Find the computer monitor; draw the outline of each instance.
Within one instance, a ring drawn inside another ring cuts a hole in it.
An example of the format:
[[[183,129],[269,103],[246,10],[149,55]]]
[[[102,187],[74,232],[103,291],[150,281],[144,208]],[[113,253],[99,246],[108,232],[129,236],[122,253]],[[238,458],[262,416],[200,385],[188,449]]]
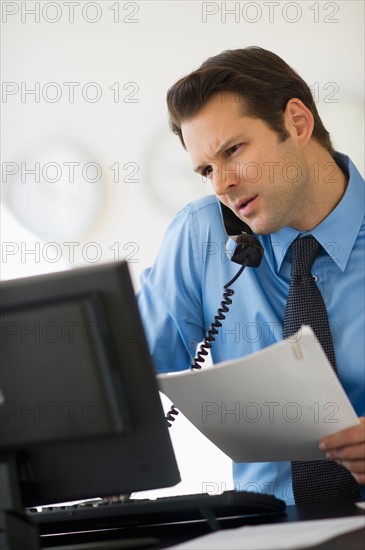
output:
[[[148,349],[127,262],[120,262],[84,267],[62,272],[2,282],[0,286],[1,316],[0,408],[0,460],[4,475],[18,486],[7,488],[2,483],[2,492],[19,488],[23,508],[82,499],[122,494],[174,485],[181,481],[160,399],[153,363]]]

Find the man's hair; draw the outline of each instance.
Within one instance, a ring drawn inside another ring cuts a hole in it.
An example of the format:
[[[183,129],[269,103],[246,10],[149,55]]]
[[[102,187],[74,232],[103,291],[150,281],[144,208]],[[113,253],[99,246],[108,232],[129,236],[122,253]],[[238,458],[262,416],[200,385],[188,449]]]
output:
[[[167,92],[167,100],[170,128],[179,137],[182,144],[186,150],[181,129],[181,123],[195,116],[213,95],[220,94],[223,103],[227,93],[234,93],[237,101],[243,99],[245,108],[242,113],[265,121],[269,127],[277,133],[280,140],[284,141],[289,135],[285,127],[283,114],[287,103],[291,98],[299,98],[312,113],[314,118],[314,127],[312,136],[333,155],[334,151],[329,134],[322,122],[318,113],[313,96],[309,87],[296,71],[277,55],[265,49],[253,46],[241,49],[224,51],[216,56],[208,58],[199,68],[176,82]]]

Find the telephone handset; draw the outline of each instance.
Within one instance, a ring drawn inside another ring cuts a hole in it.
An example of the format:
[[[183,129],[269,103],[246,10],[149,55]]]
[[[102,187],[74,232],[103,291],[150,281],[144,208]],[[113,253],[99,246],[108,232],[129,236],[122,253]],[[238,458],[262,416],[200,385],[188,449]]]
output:
[[[205,360],[219,330],[232,302],[231,298],[235,291],[229,287],[236,281],[246,267],[259,267],[263,254],[263,248],[261,244],[253,234],[249,226],[237,217],[230,209],[220,202],[221,212],[225,231],[230,239],[236,243],[233,252],[226,249],[227,254],[230,260],[241,265],[241,267],[234,277],[224,286],[223,298],[212,323],[190,367],[191,370],[201,369],[201,365]],[[166,416],[168,427],[171,427],[172,423],[179,412],[173,404]]]
[[[236,263],[250,267],[259,267],[263,254],[263,247],[256,237],[254,237],[253,233],[249,226],[235,215],[232,210],[222,203],[220,203],[222,217],[226,233],[236,244],[235,248],[232,254],[227,252],[231,260]]]

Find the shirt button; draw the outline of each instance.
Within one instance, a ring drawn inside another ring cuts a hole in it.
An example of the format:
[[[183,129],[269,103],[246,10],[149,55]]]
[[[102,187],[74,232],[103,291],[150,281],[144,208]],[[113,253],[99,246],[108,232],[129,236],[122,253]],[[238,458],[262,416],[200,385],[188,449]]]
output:
[[[312,276],[315,282],[319,281],[318,280],[318,276],[314,274],[312,274]]]

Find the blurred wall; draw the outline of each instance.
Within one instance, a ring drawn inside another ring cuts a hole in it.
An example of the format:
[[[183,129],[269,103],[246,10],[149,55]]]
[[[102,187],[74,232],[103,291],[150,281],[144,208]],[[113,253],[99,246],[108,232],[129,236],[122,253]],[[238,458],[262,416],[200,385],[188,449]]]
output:
[[[9,278],[128,257],[136,289],[140,272],[153,261],[165,230],[174,213],[188,202],[210,192],[210,187],[192,172],[187,154],[168,129],[165,102],[166,90],[175,80],[199,66],[204,59],[223,50],[258,45],[275,51],[297,70],[310,85],[325,124],[331,132],[336,148],[350,155],[363,173],[364,128],[363,124],[364,66],[364,5],[363,1],[235,2],[164,1],[92,1],[1,2],[2,48],[2,223],[1,278]],[[195,481],[188,487],[200,491],[202,479],[209,481],[210,472],[221,488],[230,476],[230,462],[211,447],[203,447],[200,474],[182,439],[175,443],[185,457],[184,469]]]
[[[21,273],[54,270],[61,267],[128,257],[136,286],[140,271],[153,261],[164,231],[173,214],[188,201],[210,192],[210,187],[192,172],[187,154],[181,147],[177,138],[169,133],[165,104],[166,90],[175,80],[195,68],[207,57],[226,49],[257,45],[273,50],[298,70],[311,87],[321,114],[332,135],[337,148],[351,155],[363,171],[363,65],[364,57],[363,38],[364,4],[360,1],[326,2],[198,2],[194,1],[96,2],[79,1],[2,2],[2,204],[5,208],[2,237],[2,278],[9,278]],[[22,244],[32,240],[29,232],[34,234],[33,246]]]

